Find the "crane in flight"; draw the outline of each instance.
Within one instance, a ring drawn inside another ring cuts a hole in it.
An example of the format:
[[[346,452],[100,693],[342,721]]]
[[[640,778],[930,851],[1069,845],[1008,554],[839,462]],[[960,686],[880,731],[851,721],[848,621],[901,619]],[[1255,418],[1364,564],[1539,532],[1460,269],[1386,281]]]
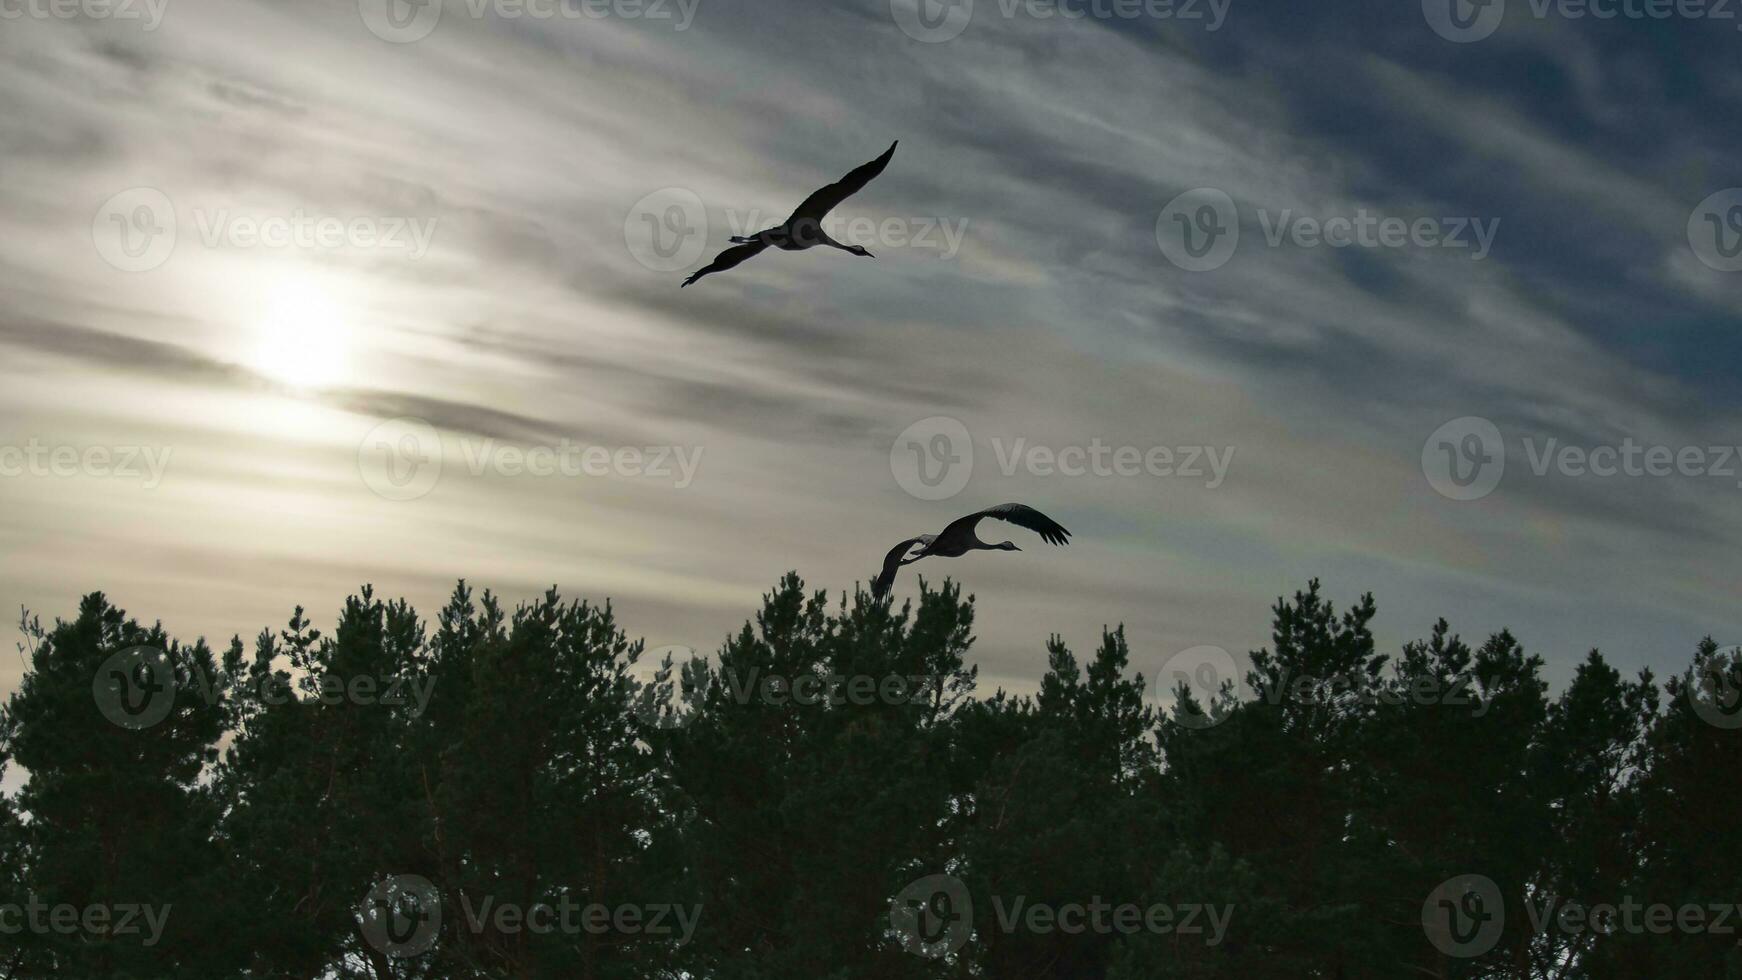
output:
[[[800,251],[823,244],[862,257],[874,257],[864,246],[843,244],[832,239],[823,228],[822,221],[830,211],[882,173],[894,155],[898,139],[878,158],[856,168],[839,181],[819,189],[808,197],[783,224],[760,232],[752,236],[731,238],[732,247],[719,254],[711,263],[686,279],[679,288],[687,286],[710,274],[731,269],[771,247],[787,251]]]
[[[979,540],[975,529],[981,520],[989,517],[1009,522],[1033,531],[1040,535],[1043,541],[1056,545],[1063,545],[1069,542],[1070,531],[1037,510],[1019,503],[1007,503],[959,518],[948,525],[937,535],[923,534],[900,543],[887,553],[881,572],[873,583],[872,593],[877,599],[887,595],[900,567],[927,557],[957,557],[976,550],[1020,551],[1020,547],[1009,541],[994,544]]]

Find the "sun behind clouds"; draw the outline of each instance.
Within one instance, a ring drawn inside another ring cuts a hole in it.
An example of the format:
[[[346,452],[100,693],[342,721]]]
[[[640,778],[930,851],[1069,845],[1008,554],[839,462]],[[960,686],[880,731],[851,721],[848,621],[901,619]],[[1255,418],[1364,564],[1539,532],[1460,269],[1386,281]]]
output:
[[[291,275],[280,280],[268,291],[254,329],[259,337],[250,358],[250,365],[261,373],[297,388],[314,389],[334,386],[347,380],[351,365],[351,325],[347,319],[347,311],[332,288],[307,275]]]

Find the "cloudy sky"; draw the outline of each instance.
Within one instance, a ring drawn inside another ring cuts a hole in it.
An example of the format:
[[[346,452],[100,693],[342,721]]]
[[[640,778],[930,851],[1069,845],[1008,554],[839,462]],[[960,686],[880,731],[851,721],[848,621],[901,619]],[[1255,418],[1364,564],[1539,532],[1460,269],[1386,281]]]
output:
[[[92,589],[183,637],[248,637],[305,604],[323,624],[363,582],[432,611],[460,576],[519,601],[555,583],[571,596],[614,599],[631,634],[709,651],[789,568],[836,594],[868,579],[892,543],[1007,499],[1036,505],[1076,533],[1062,550],[1001,525],[1025,550],[917,565],[977,593],[983,685],[1033,689],[1049,631],[1091,647],[1102,623],[1126,623],[1142,670],[1201,644],[1243,652],[1268,642],[1269,604],[1318,575],[1340,604],[1373,590],[1388,644],[1423,635],[1441,614],[1471,637],[1509,626],[1563,678],[1592,645],[1627,667],[1681,668],[1701,635],[1742,643],[1739,368],[1742,363],[1742,83],[1738,16],[1598,19],[1523,0],[1480,8],[1388,0],[1317,3],[955,0],[565,0],[0,0],[0,605],[64,617]],[[683,276],[899,138],[895,161],[829,228],[876,254],[773,253],[680,292]]]

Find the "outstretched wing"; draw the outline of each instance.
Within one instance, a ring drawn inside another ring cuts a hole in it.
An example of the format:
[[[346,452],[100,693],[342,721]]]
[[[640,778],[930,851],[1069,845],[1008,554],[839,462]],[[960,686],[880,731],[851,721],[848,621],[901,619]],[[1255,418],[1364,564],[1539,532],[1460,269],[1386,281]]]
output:
[[[710,274],[730,269],[757,255],[769,246],[764,242],[759,240],[729,248],[719,254],[710,265],[696,272],[683,282],[680,288],[687,286]]]
[[[840,180],[813,193],[795,210],[788,220],[788,226],[804,219],[819,221],[844,200],[861,190],[872,180],[882,173],[892,158],[899,141],[897,139],[885,153],[878,158],[856,168]]]
[[[959,519],[946,528],[940,537],[951,538],[952,532],[972,535],[973,529],[981,519],[989,517],[1012,523],[1035,532],[1046,542],[1055,545],[1068,544],[1070,532],[1055,521],[1035,509],[1019,503],[1006,503]]]
[[[902,542],[889,551],[884,561],[882,569],[872,587],[873,597],[881,598],[889,592],[899,568],[914,545],[926,543],[930,536],[923,535]]]

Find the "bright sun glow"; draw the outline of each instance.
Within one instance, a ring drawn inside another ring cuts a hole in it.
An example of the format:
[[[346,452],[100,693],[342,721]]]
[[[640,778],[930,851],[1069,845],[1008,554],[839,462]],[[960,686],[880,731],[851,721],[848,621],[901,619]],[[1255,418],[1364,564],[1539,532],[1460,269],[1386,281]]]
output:
[[[270,377],[297,387],[315,388],[333,385],[345,379],[349,364],[349,326],[345,321],[341,305],[318,283],[304,278],[282,282],[268,294],[260,321],[257,325],[260,341],[253,358],[253,366]]]

